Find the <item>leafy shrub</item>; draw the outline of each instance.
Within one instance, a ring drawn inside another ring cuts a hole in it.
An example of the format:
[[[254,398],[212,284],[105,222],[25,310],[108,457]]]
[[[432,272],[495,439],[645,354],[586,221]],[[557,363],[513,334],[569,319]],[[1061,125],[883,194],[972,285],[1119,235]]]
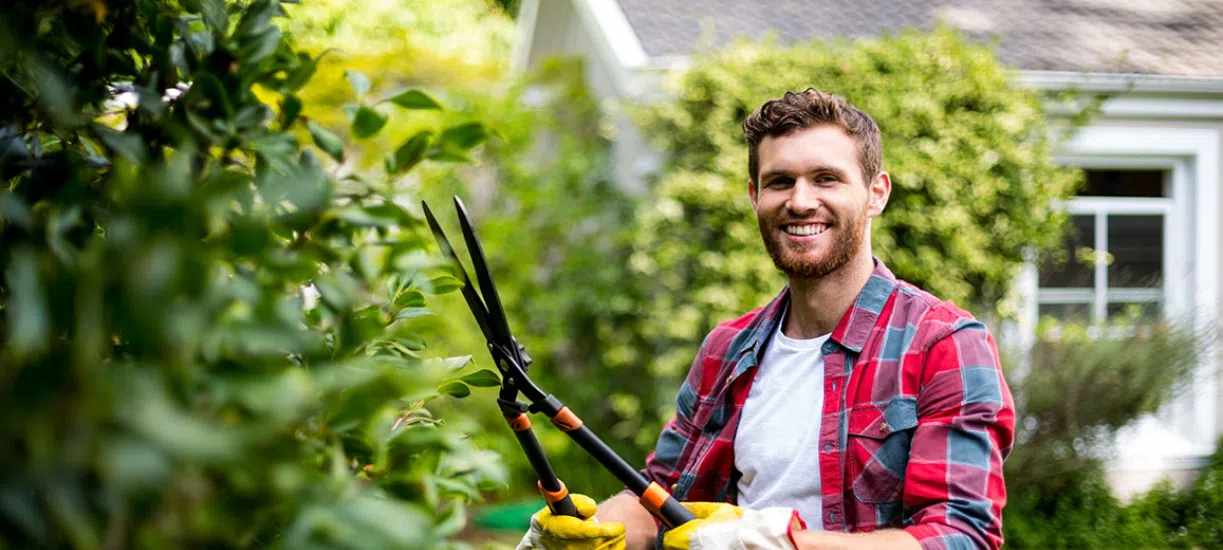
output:
[[[395,106],[367,98],[368,78],[348,73],[358,101],[347,107],[350,127],[340,136],[303,117],[298,92],[315,71],[317,58],[297,52],[272,21],[283,13],[278,2],[169,1],[65,2],[20,1],[0,14],[0,159],[0,310],[0,538],[15,547],[430,548],[441,546],[464,525],[464,502],[504,477],[496,457],[478,450],[431,411],[439,393],[461,396],[491,381],[488,373],[459,376],[466,359],[426,360],[420,324],[429,295],[455,289],[458,282],[424,250],[431,240],[410,208],[409,171],[423,159],[460,159],[487,134],[479,123],[437,127],[405,141],[383,160],[381,174],[351,170],[349,141],[376,138]]]
[[[1211,341],[1204,332],[1185,326],[1177,326],[1166,323],[1146,324],[1133,319],[1118,319],[1108,326],[1087,326],[1077,323],[1056,323],[1046,319],[1028,358],[1010,362],[1008,370],[1018,406],[1016,451],[1007,462],[1008,482],[1021,486],[1050,475],[1051,470],[1076,470],[1095,460],[1112,444],[1114,433],[1144,415],[1154,413],[1184,388]]]
[[[1017,436],[1013,451],[1004,466],[1009,498],[1004,514],[1004,533],[1009,548],[1178,548],[1213,547],[1217,544],[1201,544],[1217,534],[1223,523],[1210,506],[1220,498],[1217,472],[1206,471],[1191,494],[1181,494],[1165,481],[1126,506],[1111,495],[1104,468],[1117,431],[1166,404],[1188,383],[1203,354],[1214,343],[1211,334],[1185,326],[1122,318],[1105,327],[1044,321],[1037,341],[1026,359],[1009,361],[1008,377],[1017,402]],[[1219,453],[1211,469],[1218,469]]]
[[[1007,547],[1019,549],[1180,549],[1219,548],[1223,541],[1223,516],[1220,512],[1223,501],[1223,486],[1220,481],[1223,471],[1223,440],[1206,468],[1188,491],[1178,491],[1166,480],[1125,505],[1111,495],[1101,463],[1093,461],[1081,468],[1044,479],[1020,484],[1008,482],[1009,501],[1004,513],[1004,527]]]

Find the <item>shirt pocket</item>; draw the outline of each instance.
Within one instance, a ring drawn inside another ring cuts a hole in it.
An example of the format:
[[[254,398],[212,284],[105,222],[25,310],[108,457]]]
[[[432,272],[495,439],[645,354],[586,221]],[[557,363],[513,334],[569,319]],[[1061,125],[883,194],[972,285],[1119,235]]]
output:
[[[869,504],[880,504],[897,502],[901,500],[905,471],[907,467],[913,433],[917,425],[916,399],[907,397],[894,397],[884,406],[865,404],[853,407],[849,412],[848,424],[847,459],[848,473],[854,497],[861,502]]]

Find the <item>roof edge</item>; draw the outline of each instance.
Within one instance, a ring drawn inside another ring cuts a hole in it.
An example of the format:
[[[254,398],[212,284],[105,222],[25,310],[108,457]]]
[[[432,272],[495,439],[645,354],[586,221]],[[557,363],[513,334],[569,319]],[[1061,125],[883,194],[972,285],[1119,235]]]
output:
[[[574,5],[583,21],[590,25],[590,30],[602,37],[605,44],[622,68],[632,70],[646,65],[649,59],[639,39],[618,2],[605,0],[575,0]]]
[[[1107,92],[1129,92],[1199,94],[1208,93],[1223,94],[1223,77],[1201,77],[1132,73],[1114,73],[1058,71],[1019,70],[1019,85],[1035,89],[1050,90],[1077,89],[1084,91]]]

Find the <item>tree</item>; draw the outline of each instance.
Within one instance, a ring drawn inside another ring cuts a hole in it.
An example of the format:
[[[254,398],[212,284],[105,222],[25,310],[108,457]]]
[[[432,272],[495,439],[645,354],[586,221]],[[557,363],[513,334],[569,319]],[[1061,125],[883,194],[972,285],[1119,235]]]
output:
[[[360,171],[349,142],[374,139],[397,110],[440,110],[440,104],[413,89],[377,100],[369,95],[369,78],[348,72],[353,95],[347,130],[336,133],[305,117],[298,92],[314,74],[319,58],[298,52],[274,22],[285,14],[277,0],[20,1],[6,9],[0,21],[0,243],[0,536],[13,546],[60,548],[278,547],[311,548],[438,548],[464,525],[464,502],[504,477],[496,457],[473,448],[455,428],[465,418],[436,419],[432,406],[440,395],[463,397],[474,386],[497,385],[493,372],[458,373],[468,358],[427,359],[418,321],[436,315],[425,307],[430,295],[453,291],[459,283],[432,255],[410,191],[413,168],[424,160],[460,160],[487,135],[483,125],[473,122],[423,129],[385,155],[377,172]]]

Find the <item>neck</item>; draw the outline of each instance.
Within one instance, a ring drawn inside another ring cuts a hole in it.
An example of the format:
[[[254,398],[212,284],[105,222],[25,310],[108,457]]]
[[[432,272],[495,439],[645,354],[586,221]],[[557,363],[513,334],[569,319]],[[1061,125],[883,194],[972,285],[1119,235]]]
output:
[[[814,338],[830,333],[853,304],[857,296],[870,278],[874,270],[873,260],[868,246],[864,247],[862,251],[839,269],[819,279],[799,279],[791,277],[789,281],[791,294],[789,312],[782,330],[786,336],[798,339]]]

